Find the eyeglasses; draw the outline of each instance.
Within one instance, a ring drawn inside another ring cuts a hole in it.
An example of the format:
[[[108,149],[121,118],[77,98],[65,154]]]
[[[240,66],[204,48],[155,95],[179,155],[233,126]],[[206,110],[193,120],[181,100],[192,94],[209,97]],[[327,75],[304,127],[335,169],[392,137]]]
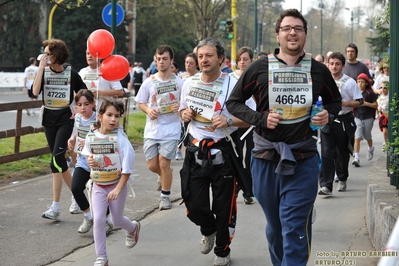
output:
[[[291,31],[293,28],[295,32],[300,33],[304,32],[305,30],[306,29],[302,26],[282,26],[284,27],[280,27],[280,31],[287,33],[291,32]]]

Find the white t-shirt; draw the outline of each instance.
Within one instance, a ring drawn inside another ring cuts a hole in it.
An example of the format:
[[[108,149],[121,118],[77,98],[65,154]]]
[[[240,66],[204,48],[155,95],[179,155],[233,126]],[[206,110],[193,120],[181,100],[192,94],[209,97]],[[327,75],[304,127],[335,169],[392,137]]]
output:
[[[204,129],[204,123],[199,122],[193,119],[190,123],[189,129],[189,133],[196,139],[201,140],[207,138],[211,138],[216,141],[220,139],[225,138],[225,130],[227,130],[227,133],[230,134],[236,130],[237,130],[237,127],[230,127],[218,129],[214,129],[214,131]],[[224,79],[222,89],[222,93],[218,95],[217,101],[219,102],[218,106],[220,106],[221,110],[214,111],[213,116],[222,115],[231,119],[232,115],[228,111],[226,107],[226,102],[235,85],[237,81],[236,79],[232,78],[227,74]],[[189,108],[186,99],[187,94],[193,84],[193,77],[197,77],[198,74],[202,84],[213,84],[211,83],[203,83],[201,77],[203,73],[199,73],[194,76],[187,78],[184,83],[181,96],[181,101],[179,110]],[[222,73],[219,74],[223,75]]]
[[[98,76],[99,72],[99,69],[91,69],[89,66],[84,68],[79,71],[79,74],[89,90],[121,90],[123,89],[121,83],[118,81],[114,82],[108,81],[103,78],[100,76]],[[100,107],[102,103],[103,99],[110,100],[112,100],[112,97],[104,96],[100,97],[97,102],[97,98],[96,101],[96,109],[98,110]]]
[[[26,86],[28,90],[31,90],[31,85],[32,87],[33,82],[38,70],[38,67],[36,66],[31,66],[33,65],[26,67],[24,72],[26,80]]]
[[[341,94],[342,100],[343,101],[350,101],[354,100],[363,99],[362,93],[361,92],[355,80],[345,74],[343,74],[343,76],[339,79],[341,80],[336,81],[337,85],[338,88]],[[341,110],[338,115],[348,114],[347,113],[351,112],[353,108],[351,107],[342,106]]]
[[[173,113],[160,114],[156,120],[151,120],[147,115],[147,118],[144,133],[144,138],[154,139],[159,140],[179,140],[181,133],[181,124],[179,115],[172,112]],[[154,87],[153,77],[156,79],[160,86],[162,86],[162,83],[169,83],[171,80],[163,80],[159,79],[158,74],[155,74],[143,81],[140,89],[136,97],[136,103],[145,103],[148,107],[153,108],[158,108],[157,101],[157,96],[158,94]],[[178,77],[174,75],[179,96],[183,85],[183,81]]]
[[[256,103],[252,97],[247,100],[246,100],[245,104],[253,110],[256,111]],[[229,72],[229,76],[234,79],[236,79],[237,82],[239,78],[239,76],[234,72],[230,73]]]

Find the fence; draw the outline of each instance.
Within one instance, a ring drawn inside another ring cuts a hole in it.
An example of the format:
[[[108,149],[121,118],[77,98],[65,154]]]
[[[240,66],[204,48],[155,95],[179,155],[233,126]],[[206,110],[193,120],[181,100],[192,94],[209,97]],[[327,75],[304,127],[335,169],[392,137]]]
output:
[[[50,153],[50,150],[48,146],[32,150],[22,152],[20,151],[21,145],[21,137],[25,135],[36,134],[44,131],[43,127],[35,127],[29,126],[21,127],[22,123],[22,118],[23,110],[28,109],[41,107],[43,101],[26,101],[22,102],[17,102],[0,104],[0,112],[11,111],[17,110],[16,123],[16,127],[13,129],[4,130],[0,131],[0,139],[2,139],[14,137],[14,153],[6,155],[0,156],[0,164],[2,164],[20,160],[38,156]],[[128,122],[129,109],[130,99],[130,92],[125,91],[124,95],[119,98],[124,98],[126,112],[123,118],[123,127],[126,133]]]

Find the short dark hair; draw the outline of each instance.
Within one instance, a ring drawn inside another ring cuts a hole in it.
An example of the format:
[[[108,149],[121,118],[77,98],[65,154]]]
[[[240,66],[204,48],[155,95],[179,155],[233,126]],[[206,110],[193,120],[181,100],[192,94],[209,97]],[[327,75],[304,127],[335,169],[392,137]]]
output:
[[[328,59],[328,63],[330,60],[331,59],[337,59],[341,61],[343,66],[344,64],[345,66],[345,61],[346,61],[345,57],[342,53],[338,52],[335,52],[331,53]]]
[[[157,47],[156,52],[156,56],[157,54],[161,55],[165,53],[166,52],[168,52],[170,56],[170,59],[173,59],[174,57],[174,52],[172,48],[168,45],[161,45]]]
[[[267,57],[269,55],[265,52],[262,51],[258,53],[257,58],[258,59],[263,57]]]
[[[355,51],[356,58],[358,55],[358,46],[357,48],[356,44],[352,43],[350,43],[346,46],[345,51],[346,53],[348,47],[349,48],[353,48]]]
[[[276,23],[275,29],[276,33],[279,33],[281,25],[282,20],[286,17],[293,17],[301,19],[303,23],[304,31],[305,29],[305,34],[307,34],[307,22],[306,20],[300,12],[296,9],[287,9],[281,13]]]
[[[29,59],[29,64],[31,65],[36,62],[36,58],[32,57],[30,58]]]
[[[69,56],[69,52],[65,42],[63,40],[57,39],[52,39],[50,40],[46,40],[42,43],[44,48],[48,46],[50,52],[53,53],[55,58],[56,58],[55,62],[61,65],[65,63]]]

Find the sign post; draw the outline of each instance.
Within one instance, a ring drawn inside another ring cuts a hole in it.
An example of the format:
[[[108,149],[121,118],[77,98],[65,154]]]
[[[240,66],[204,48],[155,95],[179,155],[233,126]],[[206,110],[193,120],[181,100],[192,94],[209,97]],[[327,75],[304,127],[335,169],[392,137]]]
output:
[[[108,3],[103,9],[102,14],[102,19],[105,25],[106,25],[109,27],[113,26],[112,25],[112,3]],[[116,4],[116,26],[118,26],[123,22],[125,14],[124,10],[122,6],[118,4]]]
[[[115,39],[116,41],[116,26],[119,26],[123,22],[125,14],[123,7],[121,5],[117,4],[115,0],[112,0],[112,3],[107,4],[103,9],[102,12],[102,19],[105,25],[106,25],[111,28],[111,32]],[[114,53],[116,53],[117,49],[116,44],[115,46]]]

